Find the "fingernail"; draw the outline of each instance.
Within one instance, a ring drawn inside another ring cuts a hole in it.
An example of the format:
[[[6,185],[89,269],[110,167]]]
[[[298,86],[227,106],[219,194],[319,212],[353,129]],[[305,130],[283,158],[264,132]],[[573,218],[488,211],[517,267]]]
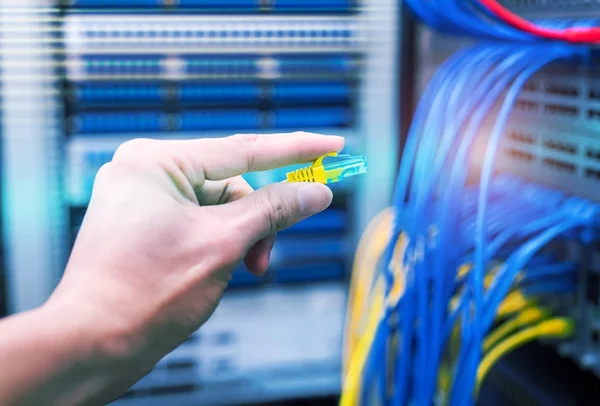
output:
[[[339,144],[340,142],[340,146],[339,148],[340,150],[344,148],[345,144],[345,138],[340,136],[331,136],[331,138],[334,138]]]
[[[321,184],[313,183],[301,186],[298,190],[298,202],[300,211],[302,216],[307,217],[321,212],[327,208],[331,203],[333,196],[332,191],[326,186]]]

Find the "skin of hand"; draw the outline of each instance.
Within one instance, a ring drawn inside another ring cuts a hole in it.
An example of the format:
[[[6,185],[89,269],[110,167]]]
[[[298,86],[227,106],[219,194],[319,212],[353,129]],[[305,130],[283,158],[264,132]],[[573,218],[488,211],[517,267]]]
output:
[[[138,139],[123,144],[116,152],[112,161],[101,168],[96,178],[90,204],[61,282],[47,303],[30,314],[29,324],[18,316],[12,320],[11,332],[37,321],[42,325],[54,321],[54,333],[39,333],[37,348],[40,354],[51,345],[50,355],[38,356],[38,369],[34,375],[25,367],[15,369],[0,385],[0,403],[6,404],[57,404],[101,404],[114,399],[151,370],[160,359],[179,345],[208,320],[220,301],[234,270],[242,260],[253,274],[262,275],[266,272],[276,233],[327,208],[331,204],[332,192],[325,185],[305,183],[279,183],[254,191],[241,177],[243,173],[272,169],[297,163],[306,163],[328,152],[339,151],[344,147],[344,138],[306,133],[272,135],[241,135],[224,138],[172,141]],[[0,362],[11,362],[11,354],[0,353]],[[8,345],[12,336],[8,336],[0,345]],[[10,328],[0,324],[0,333]],[[20,337],[15,333],[15,347]],[[30,348],[23,342],[23,351]]]

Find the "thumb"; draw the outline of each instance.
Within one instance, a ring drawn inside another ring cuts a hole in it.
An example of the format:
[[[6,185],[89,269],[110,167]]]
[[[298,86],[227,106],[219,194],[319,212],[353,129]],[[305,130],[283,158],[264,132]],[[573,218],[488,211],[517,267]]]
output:
[[[314,183],[279,183],[266,186],[236,201],[219,207],[228,211],[227,216],[233,221],[243,237],[247,246],[252,246],[257,242],[295,224],[304,219],[320,212],[328,208],[332,201],[333,195],[330,189],[325,185]]]

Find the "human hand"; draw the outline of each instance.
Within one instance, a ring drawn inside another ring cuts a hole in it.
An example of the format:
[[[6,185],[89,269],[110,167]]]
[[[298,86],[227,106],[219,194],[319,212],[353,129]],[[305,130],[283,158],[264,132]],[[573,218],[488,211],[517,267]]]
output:
[[[115,154],[112,162],[102,167],[96,178],[92,198],[62,281],[47,305],[72,314],[73,323],[93,323],[102,342],[98,343],[103,355],[123,360],[122,367],[114,379],[119,382],[114,394],[126,389],[196,330],[210,317],[228,284],[232,272],[243,259],[251,272],[262,276],[268,267],[270,253],[277,232],[327,208],[332,201],[332,193],[325,185],[280,183],[255,191],[239,176],[247,172],[266,170],[297,163],[308,162],[326,153],[342,150],[344,138],[301,133],[266,136],[244,135],[225,138],[178,141],[136,140],[123,144]]]

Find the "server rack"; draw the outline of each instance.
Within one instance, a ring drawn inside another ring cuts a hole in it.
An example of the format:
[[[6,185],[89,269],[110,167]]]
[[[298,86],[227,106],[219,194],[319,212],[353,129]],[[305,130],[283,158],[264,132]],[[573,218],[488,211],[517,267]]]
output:
[[[134,137],[170,138],[215,137],[242,132],[283,132],[301,130],[345,135],[349,151],[370,156],[368,176],[338,186],[332,209],[282,234],[273,253],[273,268],[263,281],[238,270],[223,303],[208,324],[164,360],[116,404],[231,404],[336,394],[340,385],[340,345],[346,296],[348,267],[355,244],[364,226],[390,199],[397,156],[397,35],[401,26],[396,1],[380,0],[362,4],[354,1],[164,1],[83,1],[61,2],[29,0],[16,6],[1,4],[2,21],[11,24],[11,30],[3,30],[2,66],[4,159],[3,164],[4,217],[11,312],[25,311],[44,302],[58,281],[89,198],[94,175],[121,142]],[[281,179],[282,172],[249,174],[248,179],[256,187]]]

